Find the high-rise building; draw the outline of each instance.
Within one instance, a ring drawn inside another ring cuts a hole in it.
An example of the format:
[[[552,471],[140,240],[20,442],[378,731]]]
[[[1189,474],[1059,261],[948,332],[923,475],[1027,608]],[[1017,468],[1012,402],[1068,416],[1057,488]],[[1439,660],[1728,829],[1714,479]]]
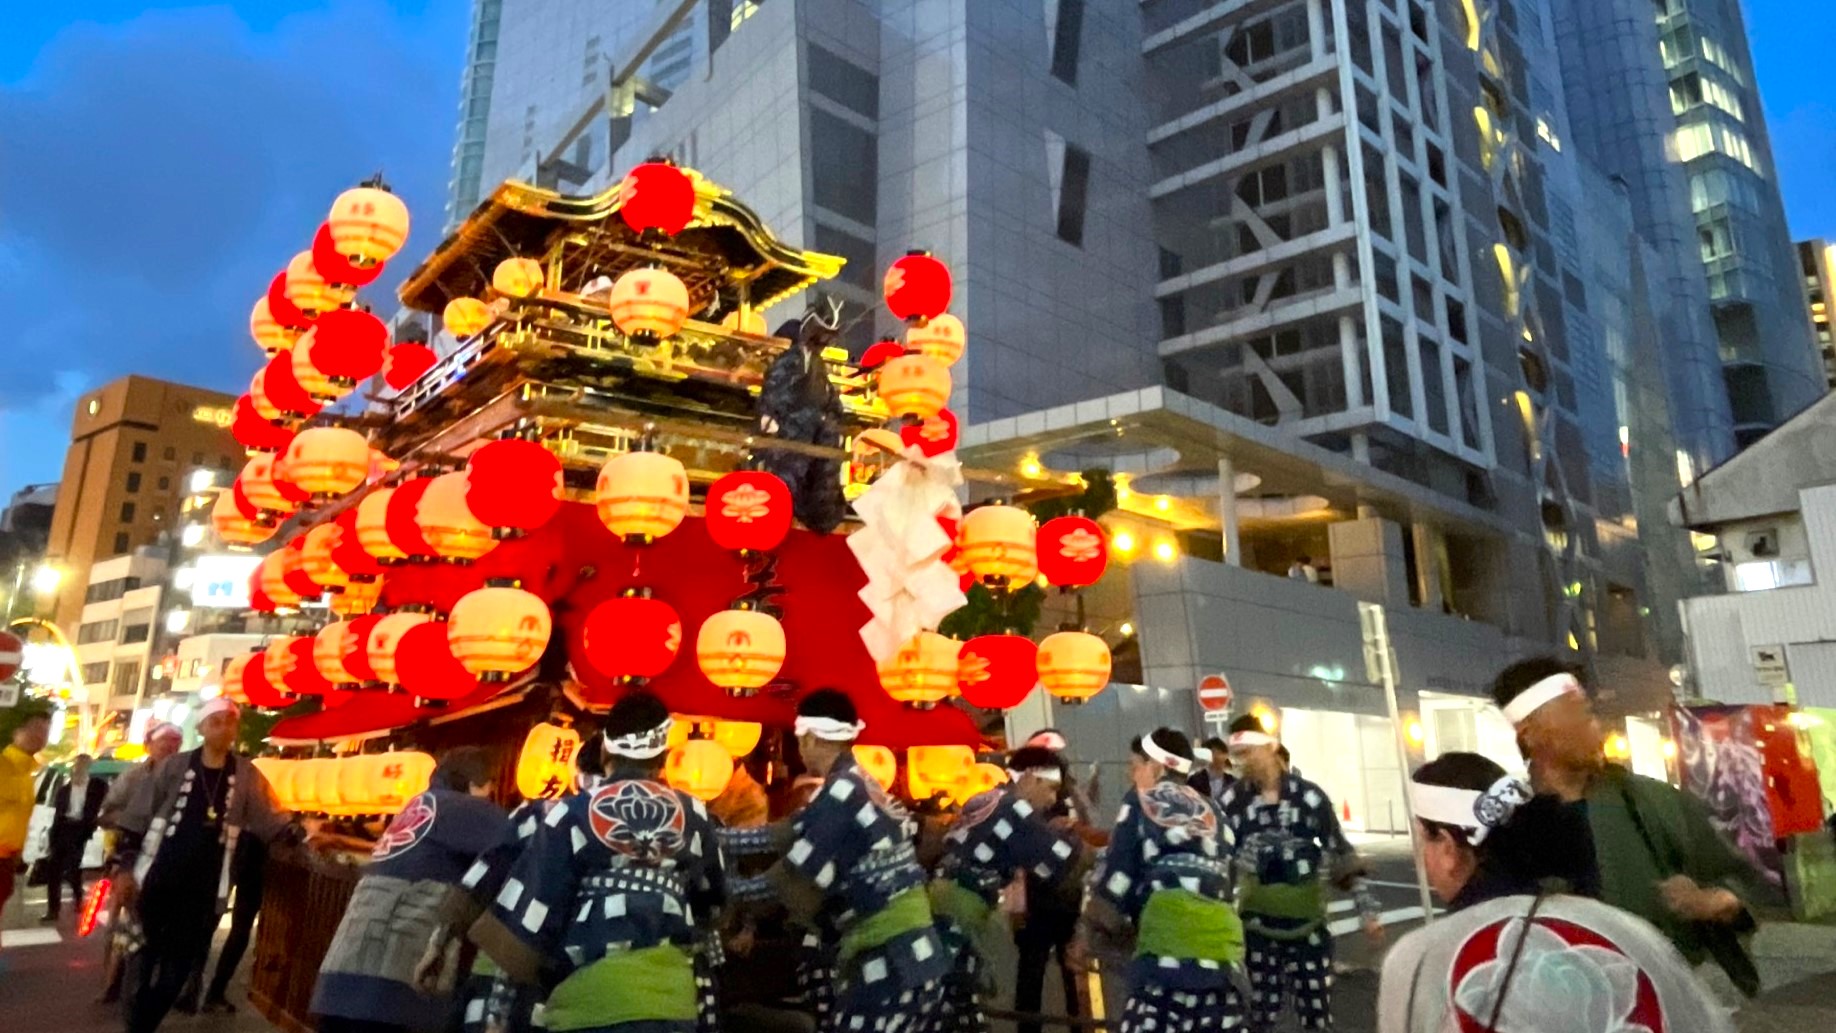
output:
[[[1836,335],[1832,331],[1832,306],[1836,304],[1836,246],[1825,240],[1818,239],[1797,243],[1804,294],[1814,338],[1822,357],[1826,380],[1832,390],[1836,390]]]
[[[186,489],[185,476],[202,466],[227,473],[240,469],[243,450],[230,433],[234,396],[131,374],[78,398],[46,556],[63,570],[54,617],[68,634],[74,634],[81,618],[88,573],[98,561],[131,554],[139,547],[155,544],[171,534]]]
[[[649,154],[670,154],[735,193],[791,244],[847,258],[840,280],[821,289],[845,302],[850,347],[901,329],[877,305],[878,272],[908,247],[928,247],[951,265],[971,348],[953,372],[965,464],[1061,485],[1101,469],[1123,486],[1108,527],[1119,571],[1086,595],[1088,625],[1115,641],[1118,675],[1153,691],[1106,694],[1084,712],[1050,715],[1101,742],[1150,720],[1194,725],[1197,678],[1226,672],[1244,705],[1278,709],[1298,761],[1352,803],[1355,826],[1392,827],[1394,739],[1366,650],[1377,633],[1368,606],[1388,611],[1411,741],[1427,749],[1483,748],[1514,764],[1511,737],[1480,700],[1488,668],[1525,652],[1560,652],[1601,669],[1613,711],[1631,716],[1660,708],[1668,690],[1656,658],[1680,655],[1675,622],[1645,619],[1682,590],[1647,574],[1642,530],[1679,486],[1667,384],[1652,378],[1669,284],[1656,249],[1638,234],[1632,201],[1570,146],[1561,66],[1541,3],[1369,0],[1144,1],[771,0],[695,7],[708,19],[688,78],[659,93],[637,72],[680,27],[673,2],[634,32],[610,15],[515,61],[500,48],[492,103],[565,127],[554,144],[494,118],[485,175],[519,175],[570,194],[597,194]],[[607,40],[611,84],[575,90],[572,113],[554,118],[554,70],[592,32]],[[550,32],[504,15],[502,39]],[[589,159],[558,170],[540,156],[578,150]],[[1321,583],[1285,576],[1313,567]]]
[[[1787,229],[1778,179],[1738,2],[1732,0],[1547,0],[1555,21],[1573,143],[1588,160],[1627,185],[1639,233],[1655,248],[1670,305],[1659,313],[1665,327],[1663,355],[1679,439],[1698,474],[1755,440],[1822,395],[1828,385],[1802,313],[1799,267]],[[1538,5],[1500,3],[1501,21],[1514,6],[1521,18]]]

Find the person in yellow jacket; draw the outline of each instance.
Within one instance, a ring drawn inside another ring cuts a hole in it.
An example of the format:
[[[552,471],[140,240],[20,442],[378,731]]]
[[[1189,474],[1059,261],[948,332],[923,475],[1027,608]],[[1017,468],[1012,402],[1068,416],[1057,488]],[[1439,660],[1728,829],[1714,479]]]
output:
[[[45,748],[49,737],[50,715],[44,711],[25,716],[14,730],[11,743],[0,754],[0,913],[4,909],[14,890],[16,876],[27,836],[30,816],[34,806],[33,776],[39,768],[35,755]]]

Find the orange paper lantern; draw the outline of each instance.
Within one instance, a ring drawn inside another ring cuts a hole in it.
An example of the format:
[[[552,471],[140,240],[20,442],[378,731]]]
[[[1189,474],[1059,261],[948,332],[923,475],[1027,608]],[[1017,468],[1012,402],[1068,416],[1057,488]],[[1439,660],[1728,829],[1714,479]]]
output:
[[[582,740],[574,729],[547,723],[540,723],[531,727],[520,750],[516,770],[517,791],[527,800],[556,798],[568,791],[574,783],[575,758]]]
[[[466,503],[468,481],[465,472],[451,472],[432,479],[416,507],[416,523],[427,544],[442,558],[459,562],[471,562],[490,552],[497,544],[490,527],[476,518]]]
[[[897,763],[896,756],[890,748],[884,746],[866,745],[855,745],[853,749],[853,754],[858,765],[880,784],[883,789],[891,789],[897,775]]]
[[[532,258],[514,257],[500,262],[492,272],[492,287],[500,294],[511,297],[524,298],[534,294],[544,286],[546,278],[541,263]]]
[[[1037,528],[1033,516],[1025,510],[1005,505],[986,505],[973,510],[963,517],[960,534],[961,560],[972,574],[981,579],[1016,584],[1033,580],[1037,575]]]
[[[321,677],[335,686],[354,683],[357,679],[349,672],[344,663],[344,657],[350,645],[349,640],[352,634],[350,622],[341,620],[327,624],[314,637],[313,662]]]
[[[628,540],[647,541],[669,533],[679,526],[686,514],[689,501],[689,481],[683,464],[672,457],[654,452],[628,452],[610,457],[599,472],[595,490],[596,509],[601,522],[615,534]]]
[[[948,366],[924,354],[909,354],[888,360],[877,371],[877,394],[894,417],[912,416],[924,421],[934,417],[948,404],[952,388],[952,379]]]
[[[469,297],[461,297],[449,301],[442,311],[442,321],[446,330],[457,339],[462,340],[472,337],[490,325],[493,317],[488,305],[481,300]]]
[[[410,215],[405,203],[395,194],[379,186],[364,186],[344,191],[335,199],[326,221],[337,252],[356,266],[369,267],[388,260],[402,248],[410,229]]]
[[[309,250],[297,254],[288,264],[285,274],[285,297],[308,316],[312,317],[341,306],[355,296],[355,287],[337,287],[329,283],[318,273]]]
[[[681,329],[688,316],[690,300],[687,288],[678,277],[666,270],[658,268],[637,268],[624,273],[615,281],[608,302],[608,310],[615,325],[624,333],[641,341],[652,342],[672,336]]]
[[[242,706],[248,706],[252,704],[243,688],[246,668],[252,662],[263,659],[263,654],[255,653],[245,653],[231,658],[225,666],[220,677],[220,687],[222,695]]]
[[[338,385],[332,377],[322,372],[314,359],[314,351],[317,344],[317,332],[316,327],[306,331],[297,341],[288,356],[288,363],[294,378],[302,389],[316,402],[325,402],[341,397],[346,391]]]
[[[386,615],[376,622],[364,645],[367,660],[378,681],[390,685],[398,685],[400,680],[396,665],[396,652],[402,636],[411,628],[433,620],[432,615],[415,612],[403,612]]]
[[[350,579],[348,573],[338,566],[334,559],[334,550],[338,547],[343,531],[334,523],[321,523],[307,531],[301,550],[301,570],[315,583],[328,589],[339,589],[347,585]]]
[[[239,477],[245,499],[263,511],[282,516],[291,515],[298,507],[298,502],[278,485],[275,479],[275,457],[264,452],[249,457]]]
[[[274,318],[265,293],[255,304],[250,316],[250,334],[267,355],[271,355],[290,349],[299,335],[296,331],[282,325]]]
[[[674,719],[668,743],[672,747],[697,739],[709,739],[720,745],[736,760],[746,757],[756,748],[762,736],[762,727],[760,723],[689,715],[672,715]]]
[[[1103,639],[1091,634],[1073,631],[1056,633],[1041,641],[1038,654],[1038,668],[1040,681],[1051,694],[1062,702],[1074,705],[1084,703],[1102,691],[1109,681],[1111,672],[1111,652]]]
[[[686,741],[670,751],[665,763],[665,777],[669,785],[704,801],[711,801],[721,795],[732,776],[734,767],[732,756],[716,742],[704,739]]]
[[[455,603],[448,619],[447,634],[452,654],[469,673],[485,679],[501,679],[526,669],[540,658],[550,639],[553,624],[548,606],[535,594],[511,587],[486,587],[466,594]]]
[[[356,527],[358,543],[367,554],[380,561],[398,561],[406,558],[406,553],[394,544],[388,534],[387,517],[390,500],[398,489],[389,487],[374,490],[365,495],[357,507]]]
[[[329,498],[342,495],[362,485],[370,468],[371,449],[363,435],[353,430],[339,427],[311,427],[296,434],[284,452],[286,476],[292,484],[318,498]]]
[[[912,746],[907,753],[907,783],[909,793],[913,800],[921,802],[940,795],[955,801],[972,774],[976,763],[973,749],[963,745]]]
[[[383,584],[381,578],[368,581],[350,581],[345,584],[342,591],[333,595],[329,601],[329,605],[333,613],[348,618],[370,613],[380,601]]]
[[[697,634],[697,664],[709,681],[736,696],[749,696],[772,682],[781,670],[786,655],[786,639],[782,625],[771,615],[755,610],[734,609],[715,613],[705,621]]]
[[[953,366],[962,356],[966,349],[966,330],[961,320],[951,314],[941,314],[922,326],[915,326],[908,330],[906,338],[907,348],[929,357],[946,367]]]
[[[226,545],[245,548],[266,540],[274,534],[274,528],[261,526],[257,520],[244,516],[237,504],[232,490],[222,490],[213,503],[211,517],[213,529]]]
[[[921,631],[891,656],[877,665],[882,688],[895,700],[918,709],[929,709],[959,692],[958,665],[961,643],[934,632]]]

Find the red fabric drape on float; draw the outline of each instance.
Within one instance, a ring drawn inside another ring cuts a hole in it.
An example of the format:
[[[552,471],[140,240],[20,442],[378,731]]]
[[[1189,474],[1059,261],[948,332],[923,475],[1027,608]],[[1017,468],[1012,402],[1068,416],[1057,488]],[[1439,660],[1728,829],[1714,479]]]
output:
[[[702,622],[751,590],[738,556],[715,545],[700,518],[689,518],[675,531],[647,546],[633,547],[617,539],[599,521],[591,504],[568,503],[543,527],[523,537],[507,540],[471,565],[411,565],[391,568],[384,584],[383,603],[392,608],[420,602],[445,613],[463,595],[494,578],[514,578],[553,608],[557,635],[562,636],[588,703],[607,706],[622,690],[582,662],[581,629],[592,607],[629,587],[646,587],[677,610],[683,622],[680,652],[671,668],[648,684],[675,712],[790,726],[797,696],[819,687],[837,687],[850,694],[867,725],[862,742],[898,748],[930,744],[980,744],[972,718],[952,706],[917,712],[891,700],[880,686],[875,665],[857,634],[870,615],[856,593],[867,583],[843,536],[793,531],[778,550],[774,578],[789,648],[780,680],[794,688],[786,693],[770,690],[750,699],[733,699],[703,676],[694,659],[696,636]],[[365,691],[336,709],[281,721],[270,734],[278,739],[314,739],[362,734],[401,726],[434,714],[459,712],[492,698],[500,687],[488,686],[442,710],[419,708],[405,695]]]

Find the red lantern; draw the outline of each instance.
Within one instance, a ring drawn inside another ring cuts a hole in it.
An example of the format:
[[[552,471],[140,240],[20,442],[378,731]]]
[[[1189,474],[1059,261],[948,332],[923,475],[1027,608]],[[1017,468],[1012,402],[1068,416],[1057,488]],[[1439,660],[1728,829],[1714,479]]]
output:
[[[311,247],[312,262],[316,271],[329,283],[355,287],[367,286],[380,276],[385,266],[381,260],[366,266],[355,265],[339,253],[329,224],[321,224],[313,239]]]
[[[723,476],[710,485],[706,497],[705,513],[707,531],[717,544],[728,550],[763,552],[777,548],[788,534],[792,520],[792,496],[784,481],[772,473],[761,471],[737,471]]]
[[[1038,646],[1029,639],[1016,635],[986,635],[971,639],[962,649],[958,663],[959,686],[965,703],[984,709],[1007,709],[1022,702],[1038,682],[1036,663]]]
[[[933,457],[956,450],[959,438],[959,424],[956,416],[947,408],[942,408],[933,416],[918,422],[909,422],[900,429],[900,440],[907,448],[916,446],[924,456]]]
[[[402,687],[414,695],[426,700],[449,701],[462,698],[478,689],[478,679],[455,658],[448,642],[446,623],[429,621],[412,627],[402,634],[395,653],[396,670]]]
[[[236,440],[246,448],[258,451],[276,452],[285,449],[293,436],[293,432],[270,421],[259,413],[251,396],[246,394],[237,399],[234,408],[231,431]]]
[[[399,391],[418,381],[437,361],[437,354],[425,344],[413,342],[405,342],[390,348],[386,356],[383,368],[384,382],[391,388]]]
[[[503,439],[487,443],[472,453],[467,462],[465,504],[475,518],[492,527],[528,531],[541,527],[558,512],[563,481],[561,461],[554,453],[536,442],[518,439]]]
[[[308,417],[316,414],[323,408],[322,404],[313,398],[295,375],[292,352],[284,352],[273,357],[262,372],[262,388],[269,402],[284,413],[290,413]]]
[[[367,648],[371,633],[382,619],[383,615],[367,615],[349,619],[349,634],[342,643],[346,651],[343,656],[344,667],[358,683],[368,683],[378,681],[377,675],[370,662]]]
[[[259,453],[249,458],[236,480],[236,484],[243,497],[260,511],[285,516],[296,511],[300,498],[296,488],[275,479],[275,457],[264,453]]]
[[[1094,584],[1101,578],[1107,563],[1107,537],[1100,525],[1087,517],[1068,515],[1051,519],[1039,528],[1037,542],[1037,568],[1050,584],[1063,587],[1084,587]]]
[[[271,281],[267,294],[270,315],[281,325],[296,331],[303,331],[311,325],[313,320],[286,296],[286,273],[283,269]]]
[[[434,621],[430,614],[415,612],[401,612],[380,617],[375,624],[370,625],[364,644],[367,661],[374,679],[385,684],[400,684],[399,659],[398,649],[405,634],[413,628]],[[444,637],[444,625],[440,632]]]
[[[362,548],[358,523],[359,507],[348,507],[335,518],[335,522],[341,533],[333,549],[332,559],[354,582],[372,581],[382,573],[381,563]]]
[[[304,534],[296,537],[283,548],[270,555],[270,561],[277,564],[284,584],[303,599],[315,599],[322,594],[323,588],[305,572]]]
[[[336,309],[323,314],[315,323],[311,362],[320,373],[341,384],[353,384],[374,375],[383,367],[389,335],[386,325],[372,313],[354,309]]]
[[[645,595],[623,595],[602,602],[588,614],[582,629],[582,646],[586,662],[599,673],[622,681],[653,678],[663,673],[677,657],[682,639],[682,622],[675,609],[666,602]]]
[[[417,521],[417,513],[421,499],[431,485],[433,478],[415,476],[393,491],[387,502],[385,525],[389,542],[406,557],[431,557],[435,555],[433,548],[424,537]],[[377,555],[377,549],[365,546],[373,555]]]
[[[314,664],[314,640],[313,636],[289,636],[273,640],[266,649],[263,664],[264,674],[270,684],[279,686],[296,695],[322,695],[332,687],[321,675]]]
[[[908,322],[921,324],[942,314],[948,307],[952,293],[951,274],[945,265],[925,251],[914,250],[892,263],[884,278],[883,289],[886,304],[895,317]]]
[[[632,230],[640,234],[652,229],[673,236],[685,228],[695,214],[696,194],[693,179],[685,172],[666,162],[648,162],[634,167],[621,183],[617,200],[621,217]]]
[[[240,691],[252,706],[264,709],[283,709],[293,701],[270,681],[265,672],[265,656],[254,653],[242,669]]]

